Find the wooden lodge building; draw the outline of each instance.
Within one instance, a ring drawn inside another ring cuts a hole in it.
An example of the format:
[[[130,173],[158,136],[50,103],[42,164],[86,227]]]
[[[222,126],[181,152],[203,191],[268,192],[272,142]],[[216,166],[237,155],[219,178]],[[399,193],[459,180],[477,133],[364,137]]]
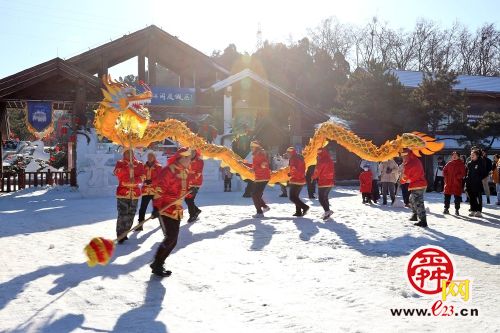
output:
[[[221,135],[230,133],[234,118],[254,120],[249,126],[254,128],[254,134],[268,148],[278,151],[291,144],[302,145],[313,132],[314,124],[329,120],[326,115],[308,106],[273,83],[248,70],[237,73],[232,73],[198,50],[155,26],[152,25],[67,59],[55,58],[7,77],[0,79],[0,130],[4,139],[8,136],[7,113],[15,109],[25,109],[27,101],[51,101],[53,110],[64,110],[72,116],[74,129],[81,124],[90,125],[94,110],[103,97],[100,89],[103,85],[100,79],[111,67],[136,57],[138,79],[148,83],[155,95],[149,108],[153,120],[157,121],[172,117],[187,121],[190,126],[195,127],[208,117]],[[170,78],[170,86],[165,86],[160,82],[165,72]],[[171,96],[191,96],[178,99]]]

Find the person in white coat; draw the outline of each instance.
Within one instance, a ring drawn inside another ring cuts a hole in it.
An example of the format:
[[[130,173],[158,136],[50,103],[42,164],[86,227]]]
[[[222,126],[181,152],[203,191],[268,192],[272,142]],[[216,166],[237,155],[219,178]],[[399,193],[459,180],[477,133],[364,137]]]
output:
[[[389,159],[391,160],[385,161],[380,163],[379,167],[380,173],[380,178],[382,187],[382,191],[383,205],[387,205],[387,195],[389,191],[389,193],[391,200],[391,205],[394,204],[395,198],[395,184],[399,177],[399,168],[398,164],[393,159]]]

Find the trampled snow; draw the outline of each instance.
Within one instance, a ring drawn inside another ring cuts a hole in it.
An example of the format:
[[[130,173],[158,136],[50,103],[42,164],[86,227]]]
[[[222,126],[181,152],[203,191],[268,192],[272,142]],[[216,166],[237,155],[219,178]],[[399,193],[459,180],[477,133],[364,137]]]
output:
[[[165,264],[174,274],[162,280],[152,276],[148,265],[163,236],[156,220],[147,222],[143,232],[133,234],[123,245],[117,245],[113,261],[106,266],[88,268],[82,249],[95,235],[115,239],[116,201],[114,197],[86,198],[66,187],[25,190],[0,197],[0,244],[2,264],[0,271],[0,332],[351,332],[498,332],[500,325],[498,310],[500,290],[500,206],[486,205],[483,219],[442,215],[442,195],[434,193],[426,193],[429,229],[414,227],[408,220],[410,213],[406,207],[364,206],[356,189],[338,186],[331,195],[333,218],[325,222],[318,218],[323,212],[317,201],[305,200],[313,207],[304,218],[292,218],[294,210],[287,198],[279,198],[277,189],[266,188],[265,196],[272,210],[262,219],[250,218],[255,212],[250,198],[241,198],[241,192],[223,193],[201,193],[197,201],[203,212],[193,225],[182,222],[178,246]],[[408,284],[405,269],[411,252],[423,245],[440,245],[452,255],[457,277],[471,278],[471,300],[464,302],[457,297],[445,302],[458,308],[479,309],[479,317],[391,316],[390,308],[429,308],[440,296],[420,296]],[[468,205],[463,204],[462,215],[467,215]]]

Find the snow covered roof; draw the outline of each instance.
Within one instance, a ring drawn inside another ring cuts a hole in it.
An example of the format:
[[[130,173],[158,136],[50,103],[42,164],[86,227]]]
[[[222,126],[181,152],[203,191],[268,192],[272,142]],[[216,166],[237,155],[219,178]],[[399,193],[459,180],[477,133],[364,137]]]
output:
[[[455,85],[454,90],[466,90],[470,92],[499,93],[500,95],[500,77],[477,76],[465,75],[458,75],[458,83]],[[423,76],[423,72],[415,71],[396,70],[392,69],[389,71],[396,76],[404,87],[416,88],[422,82]]]

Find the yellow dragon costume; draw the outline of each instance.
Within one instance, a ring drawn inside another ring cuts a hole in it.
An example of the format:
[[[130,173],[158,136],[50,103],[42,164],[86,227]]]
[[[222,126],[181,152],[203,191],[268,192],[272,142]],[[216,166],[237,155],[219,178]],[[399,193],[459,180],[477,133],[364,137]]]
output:
[[[169,138],[178,142],[183,146],[199,149],[204,157],[221,160],[222,166],[229,166],[232,173],[237,173],[244,179],[254,180],[253,171],[244,164],[242,158],[226,147],[207,143],[204,139],[195,134],[183,123],[177,120],[171,119],[156,123],[150,122],[150,113],[144,105],[152,100],[152,92],[146,84],[142,84],[145,92],[138,92],[135,88],[120,82],[114,81],[108,75],[102,78],[106,89],[103,89],[104,98],[96,112],[94,123],[97,134],[105,137],[117,144],[127,147],[146,147],[151,143]],[[444,148],[444,143],[435,142],[435,139],[421,133],[415,132],[402,134],[378,147],[341,126],[332,122],[325,122],[319,127],[302,153],[307,167],[316,164],[317,150],[326,145],[328,141],[332,140],[363,159],[377,162],[387,160],[397,156],[405,148],[410,148],[417,156],[421,154],[430,155]],[[269,184],[284,183],[288,181],[288,167],[272,172]]]

